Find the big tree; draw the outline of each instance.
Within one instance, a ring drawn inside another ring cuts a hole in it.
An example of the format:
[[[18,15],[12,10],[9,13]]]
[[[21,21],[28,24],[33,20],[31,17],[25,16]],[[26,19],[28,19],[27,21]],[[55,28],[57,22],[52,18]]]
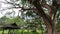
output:
[[[24,11],[26,11],[29,14],[29,17],[31,15],[30,13],[32,13],[31,11],[34,11],[38,13],[38,15],[42,18],[46,26],[47,29],[47,34],[56,34],[56,23],[55,22],[56,15],[58,10],[59,10],[60,7],[60,1],[59,0],[16,0],[16,1],[15,0],[11,0],[12,2],[9,1],[9,2],[5,0],[6,2],[1,2],[6,4],[9,4],[13,6],[7,9],[11,9],[11,8],[19,8],[20,10],[19,11],[21,11],[21,13],[23,18],[26,17],[23,14]],[[20,3],[18,2],[17,4],[16,1],[21,1]],[[47,9],[47,11],[45,11]],[[29,11],[30,9],[31,11]],[[28,11],[25,10],[28,10]],[[18,14],[19,14],[20,12]],[[28,11],[29,11],[29,12]],[[30,13],[29,12],[30,12]]]
[[[49,33],[46,34],[56,34],[56,28],[55,25],[56,27],[55,22],[55,18],[57,11],[58,7],[59,9],[59,3],[58,5],[57,0],[50,0],[52,4],[50,5],[48,5],[46,0],[27,0],[31,3],[33,3],[33,4],[36,8],[37,13],[38,11],[39,16],[41,16],[47,28],[47,32]],[[43,7],[47,9],[48,10],[47,14],[44,12]]]

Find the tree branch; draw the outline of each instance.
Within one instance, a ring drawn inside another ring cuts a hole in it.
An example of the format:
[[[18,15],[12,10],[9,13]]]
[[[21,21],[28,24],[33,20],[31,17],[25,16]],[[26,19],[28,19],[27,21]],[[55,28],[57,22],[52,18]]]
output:
[[[10,9],[15,9],[13,8],[18,9],[20,8],[20,9],[25,11],[28,10],[38,10],[35,8],[30,8],[18,7],[14,6],[16,7],[13,7],[5,8],[1,10],[0,11],[4,11]]]
[[[48,9],[48,14],[47,12],[48,16],[50,11],[51,12],[52,7],[51,6],[47,4],[45,0],[42,0],[41,3],[41,4],[44,8]],[[51,18],[51,17],[50,16],[50,18]]]
[[[60,3],[58,4],[57,5],[57,9],[59,9],[60,7]]]
[[[10,4],[14,6],[12,7],[0,10],[1,11],[3,11],[9,9],[17,8],[21,8],[21,10],[36,10],[36,8],[28,8],[20,7],[20,5],[15,3],[15,4],[7,1],[5,2],[3,2],[1,3]],[[17,7],[16,8],[16,6],[17,6]]]
[[[38,13],[43,19],[47,21],[46,24],[50,23],[49,24],[51,25],[51,21],[50,17],[46,14],[45,13],[42,8],[40,3],[38,2],[40,1],[35,0],[33,3],[36,8]]]
[[[20,5],[15,3],[15,4],[7,1],[6,2],[2,2],[0,3],[9,4],[15,6],[20,6]]]
[[[48,14],[51,18],[52,21],[53,19],[54,21],[55,17],[57,10],[57,4],[56,0],[52,0],[52,6],[50,10],[48,10]]]
[[[41,5],[49,10],[51,9],[51,6],[47,4],[45,0],[42,0],[41,3]]]

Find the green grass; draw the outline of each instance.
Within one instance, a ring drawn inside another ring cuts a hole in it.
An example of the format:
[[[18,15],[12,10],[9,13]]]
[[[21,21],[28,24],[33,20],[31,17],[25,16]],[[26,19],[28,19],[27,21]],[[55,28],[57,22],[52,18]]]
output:
[[[2,34],[2,31],[0,31],[0,34]]]
[[[8,30],[4,30],[4,34],[7,34],[8,32]],[[0,34],[2,34],[3,31],[0,31]]]
[[[34,31],[33,33],[32,30],[15,30],[11,31],[15,34],[42,34],[42,31],[40,30],[36,30],[36,32]],[[4,34],[8,34],[8,30],[6,30],[5,29]],[[2,34],[2,31],[0,31],[0,34]],[[14,31],[15,32],[13,32],[13,31]]]

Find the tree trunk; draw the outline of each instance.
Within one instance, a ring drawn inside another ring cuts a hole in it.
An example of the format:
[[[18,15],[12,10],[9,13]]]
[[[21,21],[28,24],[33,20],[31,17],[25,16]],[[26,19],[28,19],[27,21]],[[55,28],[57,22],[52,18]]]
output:
[[[49,25],[49,27],[47,24],[47,34],[56,34],[56,31],[55,26],[53,26]]]
[[[55,27],[56,29],[55,24],[54,22],[57,10],[57,6],[55,5],[57,5],[55,0],[51,1],[53,2],[51,7],[50,5],[49,7],[46,3],[43,3],[45,7],[47,7],[48,11],[48,14],[46,14],[42,8],[41,3],[40,5],[39,0],[37,0],[39,1],[35,0],[33,3],[36,8],[36,10],[40,17],[42,17],[43,20],[47,28],[47,34],[56,34],[56,30]],[[46,4],[47,6],[45,6]]]
[[[51,25],[48,26],[47,24],[47,34],[55,34],[55,28],[51,27]]]
[[[44,20],[47,30],[47,34],[56,34],[56,30],[55,23],[52,23],[52,25],[50,24],[45,20]],[[51,20],[51,22],[52,22],[52,21]],[[46,24],[46,22],[47,22],[47,23]]]
[[[44,22],[46,26],[47,30],[47,34],[56,34],[56,26],[54,20],[50,22],[45,19],[43,19]]]

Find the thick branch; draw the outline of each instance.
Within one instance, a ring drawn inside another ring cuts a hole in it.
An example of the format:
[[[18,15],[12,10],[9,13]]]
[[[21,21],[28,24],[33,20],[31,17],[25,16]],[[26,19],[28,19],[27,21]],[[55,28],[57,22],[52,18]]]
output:
[[[57,10],[57,4],[56,0],[52,0],[52,4],[51,11],[50,9],[48,13],[51,18],[52,21],[53,19],[54,21],[55,17]]]
[[[36,8],[38,13],[43,19],[47,21],[46,25],[47,24],[49,23],[51,26],[51,21],[50,17],[46,14],[45,13],[42,8],[40,3],[38,2],[36,1],[38,0],[34,1],[33,3]]]

